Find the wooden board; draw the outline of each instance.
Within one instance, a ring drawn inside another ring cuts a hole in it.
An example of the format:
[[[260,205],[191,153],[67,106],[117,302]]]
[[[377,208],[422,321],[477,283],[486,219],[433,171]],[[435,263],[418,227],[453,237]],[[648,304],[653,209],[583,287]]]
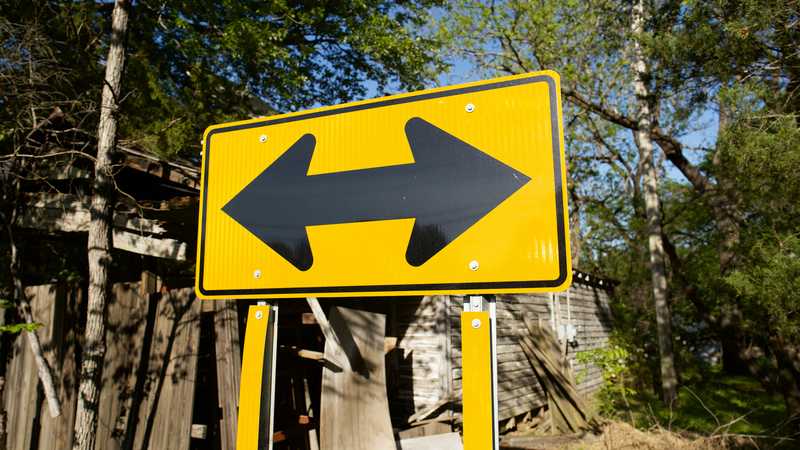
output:
[[[457,433],[447,433],[445,434],[440,434],[414,438],[404,439],[400,441],[400,450],[462,450],[463,447],[460,435]]]
[[[42,344],[46,350],[45,354],[51,368],[62,410],[61,416],[52,419],[44,403],[39,411],[41,428],[39,442],[39,450],[46,450],[57,448],[68,448],[72,444],[73,426],[78,395],[78,343],[81,338],[79,330],[68,325],[78,322],[82,298],[81,289],[64,285],[40,286],[36,288],[38,301],[52,301],[52,315],[48,333],[43,337]],[[55,443],[54,447],[49,443]]]
[[[329,323],[341,345],[326,339],[325,358],[344,362],[341,373],[323,368],[320,423],[320,450],[396,450],[390,418],[385,379],[384,349],[385,315],[341,307],[331,307]]]
[[[236,446],[236,438],[238,414],[238,398],[240,382],[241,360],[241,350],[237,306],[236,301],[216,301],[212,302],[215,312],[214,320],[217,369],[217,386],[221,411],[220,430],[220,436],[221,450],[234,450]]]
[[[145,380],[140,380],[137,384],[137,375],[145,375],[141,357],[146,354],[144,346],[149,344],[151,337],[145,335],[148,331],[148,322],[155,313],[148,310],[151,306],[150,294],[155,291],[150,275],[145,275],[146,282],[140,284],[124,283],[115,284],[112,288],[112,296],[107,308],[106,352],[99,403],[98,422],[96,442],[98,447],[113,449],[123,448],[130,443],[136,422],[130,419],[130,411],[138,411]]]
[[[34,321],[44,324],[36,332],[41,342],[45,358],[50,366],[62,409],[62,415],[56,418],[50,417],[46,403],[39,393],[37,370],[25,332],[16,336],[10,350],[13,356],[7,366],[4,402],[8,412],[7,449],[12,450],[70,448],[75,408],[77,397],[77,341],[76,330],[64,324],[78,322],[77,313],[81,299],[80,290],[63,285],[52,284],[30,287],[25,290],[30,302]]]
[[[31,442],[34,437],[34,418],[40,413],[36,410],[41,406],[37,399],[37,386],[38,382],[36,365],[28,343],[27,337],[24,332],[17,336],[10,351],[13,357],[7,370],[4,400],[8,414],[7,431],[7,449],[31,449]],[[35,321],[44,324],[49,324],[53,322],[52,309],[55,289],[55,285],[46,285],[26,289],[25,294],[30,298],[31,310]],[[52,326],[48,325],[35,331],[40,337],[44,349],[48,349],[47,345],[49,340],[45,337],[53,332]],[[45,350],[45,357],[49,356],[50,351]]]
[[[141,450],[151,448],[173,449],[178,450],[189,448],[199,340],[199,324],[200,302],[196,300],[191,288],[170,291],[159,299],[152,346],[147,373],[147,393],[139,413],[139,421],[134,442],[134,449]]]

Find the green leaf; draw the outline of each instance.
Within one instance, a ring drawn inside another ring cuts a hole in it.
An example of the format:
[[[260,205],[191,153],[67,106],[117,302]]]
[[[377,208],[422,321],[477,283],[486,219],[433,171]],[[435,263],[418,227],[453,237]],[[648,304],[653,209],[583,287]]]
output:
[[[23,331],[32,332],[44,325],[40,323],[18,323],[16,324],[12,324],[0,326],[0,334],[4,333],[11,334],[17,334]]]

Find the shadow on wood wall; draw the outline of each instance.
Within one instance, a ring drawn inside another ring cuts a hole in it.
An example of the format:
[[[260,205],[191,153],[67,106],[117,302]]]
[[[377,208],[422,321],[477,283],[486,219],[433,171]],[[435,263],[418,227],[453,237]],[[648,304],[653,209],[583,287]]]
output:
[[[201,309],[209,309],[214,316],[214,331],[232,341],[216,343],[217,350],[239,353],[239,333],[234,313],[232,323],[224,301],[205,306],[196,300],[192,288],[169,290],[160,288],[154,275],[145,274],[140,282],[114,284],[108,308],[107,349],[104,367],[98,419],[97,448],[114,450],[175,449],[189,449],[191,442],[193,403],[197,379]],[[80,286],[42,285],[28,288],[26,293],[31,299],[35,320],[46,325],[37,330],[52,368],[63,407],[63,415],[51,419],[44,405],[33,359],[24,339],[18,337],[12,345],[13,356],[7,368],[6,407],[9,413],[8,450],[69,449],[72,443],[72,430],[77,400],[80,342],[85,319],[84,291]],[[218,378],[229,386],[238,384],[238,366],[227,369],[219,365],[237,364],[238,359],[225,354],[217,362]],[[235,400],[220,405],[225,423],[235,424]],[[234,430],[221,430],[223,444],[218,441],[212,447],[233,448]],[[236,380],[229,380],[232,373]]]

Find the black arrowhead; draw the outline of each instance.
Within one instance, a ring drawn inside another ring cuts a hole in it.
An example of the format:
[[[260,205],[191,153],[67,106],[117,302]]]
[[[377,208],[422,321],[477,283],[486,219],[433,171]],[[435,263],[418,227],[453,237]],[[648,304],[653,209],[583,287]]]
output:
[[[409,218],[416,218],[406,253],[407,262],[414,266],[422,265],[476,222],[529,181],[528,177],[420,118],[412,118],[406,123],[405,130],[415,161],[411,164],[307,176],[316,141],[313,135],[305,134],[277,160],[250,183],[223,208],[226,213],[300,270],[307,270],[314,262],[305,226]]]

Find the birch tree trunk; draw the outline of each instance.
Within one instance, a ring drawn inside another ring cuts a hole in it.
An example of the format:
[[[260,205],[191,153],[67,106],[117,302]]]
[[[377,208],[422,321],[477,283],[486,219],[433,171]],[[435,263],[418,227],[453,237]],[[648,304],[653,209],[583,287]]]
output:
[[[651,274],[655,307],[658,342],[659,346],[662,396],[664,403],[671,404],[677,397],[677,378],[674,363],[674,355],[672,343],[671,315],[667,299],[667,284],[664,247],[662,238],[660,201],[658,195],[658,181],[654,158],[654,146],[651,136],[653,125],[649,90],[647,85],[648,69],[639,39],[644,29],[645,13],[643,0],[637,0],[633,7],[632,23],[633,65],[635,76],[634,86],[638,109],[636,119],[638,126],[634,133],[643,171],[645,211],[646,215]]]
[[[94,450],[102,368],[105,353],[105,334],[106,304],[110,289],[108,275],[111,258],[111,228],[113,216],[113,183],[112,164],[116,138],[118,101],[120,97],[122,76],[125,57],[124,42],[127,30],[129,4],[127,0],[116,0],[112,14],[112,31],[102,92],[93,193],[90,212],[91,216],[88,233],[88,259],[89,279],[85,339],[81,366],[79,392],[75,423],[73,450]]]

